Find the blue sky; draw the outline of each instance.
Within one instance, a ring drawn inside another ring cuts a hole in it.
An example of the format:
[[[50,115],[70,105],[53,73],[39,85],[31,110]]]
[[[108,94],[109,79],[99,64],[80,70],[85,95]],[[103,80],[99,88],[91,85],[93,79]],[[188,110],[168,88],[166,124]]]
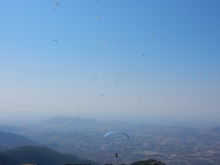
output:
[[[43,119],[55,116],[75,116],[99,119],[128,120],[169,119],[218,121],[220,117],[220,25],[219,17],[220,13],[219,8],[220,2],[216,0],[210,1],[201,0],[189,1],[129,0],[80,0],[58,0],[59,6],[54,6],[54,1],[33,0],[33,1],[26,0],[16,1],[8,0],[1,2],[0,11],[0,19],[1,23],[0,30],[0,108],[2,121]],[[53,42],[53,38],[57,40],[57,43]],[[157,34],[152,37],[150,33]],[[96,16],[102,17],[98,20]]]

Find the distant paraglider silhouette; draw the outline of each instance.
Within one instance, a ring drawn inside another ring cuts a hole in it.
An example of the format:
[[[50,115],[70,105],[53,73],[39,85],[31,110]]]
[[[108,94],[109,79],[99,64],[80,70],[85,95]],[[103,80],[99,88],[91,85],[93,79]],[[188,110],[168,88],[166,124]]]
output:
[[[54,10],[56,10],[56,7],[60,6],[59,5],[59,3],[54,3],[54,8],[55,6]]]
[[[103,94],[99,94],[100,96],[100,100],[102,100],[102,97],[106,96]]]
[[[58,42],[57,40],[53,39],[52,38],[53,45]]]
[[[118,79],[116,83],[118,87],[119,81],[119,77],[118,75]]]
[[[92,77],[93,81],[94,82],[95,82],[97,78],[98,77],[94,76]]]
[[[153,38],[154,40],[155,33],[151,33],[150,36],[154,37]]]
[[[100,16],[96,16],[96,18],[98,21],[102,18]]]

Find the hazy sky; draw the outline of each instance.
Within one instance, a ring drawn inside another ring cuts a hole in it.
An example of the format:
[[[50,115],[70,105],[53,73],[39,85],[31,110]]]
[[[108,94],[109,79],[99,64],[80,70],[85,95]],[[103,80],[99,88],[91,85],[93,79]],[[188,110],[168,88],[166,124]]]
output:
[[[127,120],[134,119],[148,120],[150,118],[167,119],[208,120],[220,120],[220,1],[216,0],[181,0],[98,0],[58,0],[59,6],[54,6],[55,1],[33,0],[2,0],[0,7],[0,121],[46,118],[56,116],[75,116],[99,119],[103,118]],[[155,32],[155,36],[149,35]],[[53,39],[58,40],[57,44]]]

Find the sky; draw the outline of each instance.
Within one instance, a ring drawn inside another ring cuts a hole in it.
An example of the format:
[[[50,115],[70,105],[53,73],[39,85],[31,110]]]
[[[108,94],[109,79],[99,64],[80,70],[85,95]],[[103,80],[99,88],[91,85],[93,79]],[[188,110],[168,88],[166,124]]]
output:
[[[220,1],[196,0],[192,1],[188,0],[181,1],[169,0],[164,1],[158,0],[97,0],[62,0],[56,1],[30,0],[2,0],[0,7],[0,112],[1,123],[28,120],[32,121],[49,118],[55,116],[72,116],[108,120],[141,121],[146,122],[152,120],[158,121],[165,120],[203,121],[211,122],[220,120],[220,29],[219,11]],[[59,7],[53,4],[59,2]]]

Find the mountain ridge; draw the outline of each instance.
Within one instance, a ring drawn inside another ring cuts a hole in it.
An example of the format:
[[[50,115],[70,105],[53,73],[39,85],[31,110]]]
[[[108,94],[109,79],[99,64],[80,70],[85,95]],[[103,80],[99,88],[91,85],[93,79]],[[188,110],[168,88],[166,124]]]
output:
[[[4,149],[8,149],[21,146],[26,145],[40,145],[39,143],[32,140],[24,136],[18,134],[2,131],[0,131],[0,146],[2,146],[6,148]]]
[[[50,165],[72,164],[85,164],[102,165],[93,161],[88,160],[78,157],[74,155],[60,153],[56,151],[43,146],[40,147],[36,146],[27,146],[29,145],[15,148],[8,150],[2,151],[1,150],[0,155],[5,155],[5,157],[10,158],[12,158],[9,160],[11,160],[24,163],[45,164]],[[4,163],[2,159],[0,159],[1,161],[0,165]],[[14,164],[6,164],[9,165],[16,165]]]

